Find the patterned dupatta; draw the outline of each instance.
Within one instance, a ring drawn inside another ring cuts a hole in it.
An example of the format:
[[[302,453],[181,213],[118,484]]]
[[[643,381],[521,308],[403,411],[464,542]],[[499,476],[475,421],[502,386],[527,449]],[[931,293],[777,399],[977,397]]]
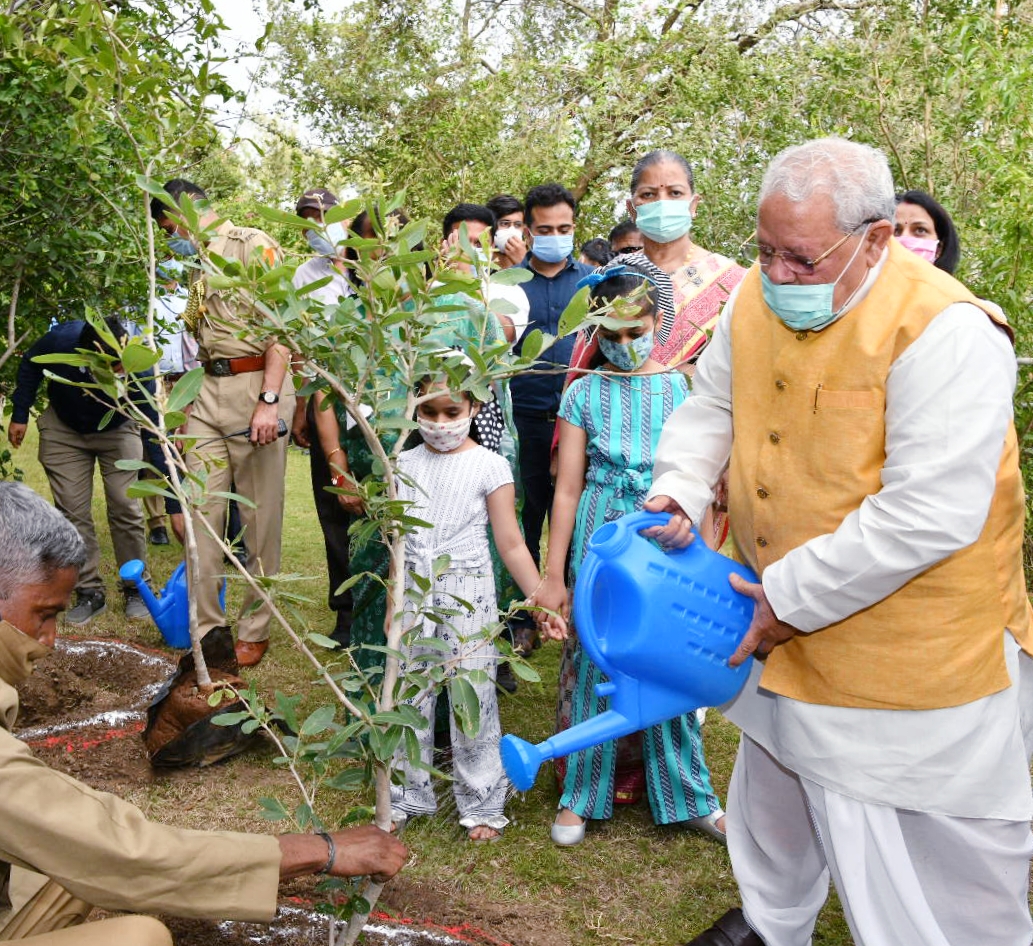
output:
[[[733,290],[745,276],[746,270],[728,258],[715,253],[708,253],[703,257],[681,267],[671,275],[674,303],[674,313],[672,318],[664,320],[657,333],[652,355],[654,359],[670,367],[679,366],[698,357],[706,343],[718,319],[722,306]]]

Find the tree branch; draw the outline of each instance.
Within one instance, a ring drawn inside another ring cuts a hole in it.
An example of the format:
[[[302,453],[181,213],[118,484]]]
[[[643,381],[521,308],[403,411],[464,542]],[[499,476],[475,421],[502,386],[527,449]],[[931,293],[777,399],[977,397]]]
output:
[[[599,16],[574,0],[558,0],[561,4],[581,14],[601,27],[602,22]]]
[[[802,1],[778,9],[752,33],[741,34],[734,38],[739,53],[747,52],[780,27],[809,15],[827,10],[850,11],[862,9],[871,4],[872,0],[855,0],[849,3],[842,0],[800,0]]]
[[[701,4],[701,0],[683,0],[685,1],[675,6],[665,19],[660,30],[660,35],[665,35],[671,31],[683,14],[687,11],[695,13]]]

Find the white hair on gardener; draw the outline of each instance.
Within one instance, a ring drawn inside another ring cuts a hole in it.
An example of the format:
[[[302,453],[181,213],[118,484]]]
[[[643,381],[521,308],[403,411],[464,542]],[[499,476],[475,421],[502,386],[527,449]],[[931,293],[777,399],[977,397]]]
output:
[[[772,160],[762,180],[759,203],[776,194],[781,194],[794,203],[801,203],[819,194],[826,194],[832,199],[836,214],[836,227],[845,233],[851,233],[867,222],[884,219],[893,221],[896,207],[893,180],[886,157],[881,151],[870,146],[835,137],[825,137],[785,149]]]
[[[19,587],[45,581],[57,571],[70,567],[81,568],[86,558],[85,545],[77,530],[60,512],[27,486],[16,482],[0,482],[0,600],[9,599]]]

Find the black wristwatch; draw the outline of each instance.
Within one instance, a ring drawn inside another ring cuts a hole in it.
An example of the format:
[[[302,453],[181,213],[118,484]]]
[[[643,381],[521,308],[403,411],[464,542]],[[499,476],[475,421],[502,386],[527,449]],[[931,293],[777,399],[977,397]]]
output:
[[[280,398],[278,394],[272,391],[262,391],[259,396],[259,400],[264,403],[270,405],[279,403]]]

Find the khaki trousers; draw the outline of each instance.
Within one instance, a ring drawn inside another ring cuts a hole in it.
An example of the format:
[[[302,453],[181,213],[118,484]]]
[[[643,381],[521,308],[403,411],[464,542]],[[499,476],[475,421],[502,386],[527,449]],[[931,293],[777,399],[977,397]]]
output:
[[[47,475],[56,506],[76,527],[86,546],[86,561],[80,572],[77,590],[103,590],[103,582],[99,570],[100,553],[92,511],[93,482],[95,465],[100,466],[107,507],[107,519],[118,567],[133,559],[146,560],[143,514],[140,502],[127,496],[127,490],[138,478],[137,470],[119,470],[115,465],[119,459],[142,459],[142,440],[137,424],[129,420],[120,427],[91,434],[81,434],[64,424],[49,406],[39,417],[39,459]]]
[[[202,516],[220,537],[224,534],[227,499],[212,494],[229,491],[234,483],[236,492],[255,503],[253,507],[241,502],[239,507],[248,554],[247,569],[252,575],[274,576],[280,568],[286,461],[287,437],[262,447],[254,447],[244,435],[203,445],[204,441],[248,428],[262,388],[263,372],[257,371],[226,377],[206,376],[191,413],[187,433],[203,444],[188,453],[187,461],[190,471],[207,470],[206,493],[212,499],[194,511],[200,563],[198,587],[190,591],[197,599],[199,632],[202,636],[213,628],[227,623],[219,604],[218,591],[225,569],[222,549],[199,520]],[[266,606],[255,609],[256,597],[249,589],[245,595],[237,631],[239,640],[256,642],[268,639],[271,614]],[[290,426],[296,402],[289,373],[280,392],[279,416]]]

